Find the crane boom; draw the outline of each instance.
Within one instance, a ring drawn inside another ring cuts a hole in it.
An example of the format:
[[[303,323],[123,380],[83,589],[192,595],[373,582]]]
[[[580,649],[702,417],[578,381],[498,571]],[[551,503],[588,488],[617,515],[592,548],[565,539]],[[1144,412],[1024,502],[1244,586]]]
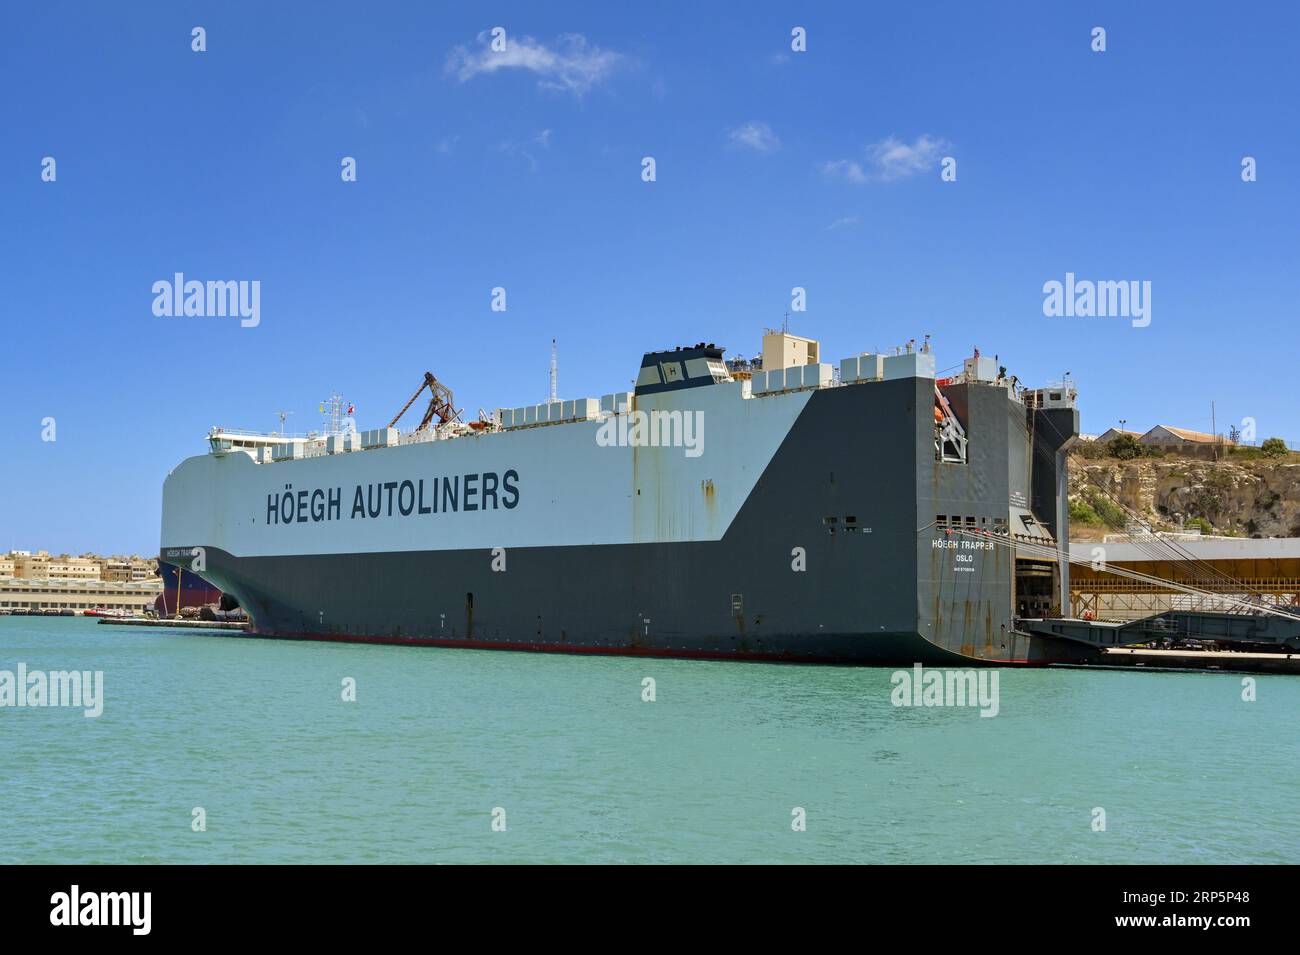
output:
[[[436,379],[431,372],[426,371],[422,382],[415,392],[392,420],[389,427],[394,427],[401,418],[420,396],[425,389],[429,389],[430,395],[429,405],[416,432],[424,431],[436,416],[441,424],[446,424],[456,419],[459,414],[454,408],[452,391]]]

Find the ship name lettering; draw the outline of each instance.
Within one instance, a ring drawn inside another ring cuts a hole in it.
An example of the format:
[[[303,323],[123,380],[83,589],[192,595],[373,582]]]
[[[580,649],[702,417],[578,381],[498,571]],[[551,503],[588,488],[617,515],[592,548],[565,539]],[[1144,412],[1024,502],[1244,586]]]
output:
[[[487,471],[430,478],[397,480],[355,485],[349,519],[456,513],[516,508],[520,500],[519,475],[515,469],[502,472]],[[287,484],[283,492],[272,492],[267,495],[266,520],[268,525],[323,522],[341,519],[343,488],[294,489]]]

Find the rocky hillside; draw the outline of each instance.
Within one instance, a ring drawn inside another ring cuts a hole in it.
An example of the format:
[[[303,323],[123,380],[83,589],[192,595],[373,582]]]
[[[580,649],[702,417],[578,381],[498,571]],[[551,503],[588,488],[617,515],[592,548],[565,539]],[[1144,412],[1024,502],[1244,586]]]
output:
[[[1115,501],[1137,512],[1156,530],[1177,530],[1180,525],[1200,528],[1203,533],[1248,537],[1300,536],[1300,454],[1283,458],[1215,462],[1169,456],[1126,460],[1072,456],[1070,478],[1072,538],[1083,539],[1123,528],[1126,517]]]

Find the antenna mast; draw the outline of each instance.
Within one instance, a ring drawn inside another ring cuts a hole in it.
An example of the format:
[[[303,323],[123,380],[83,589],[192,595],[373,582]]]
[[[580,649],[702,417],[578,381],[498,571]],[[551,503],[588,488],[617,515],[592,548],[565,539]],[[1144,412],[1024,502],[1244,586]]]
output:
[[[336,392],[332,392],[329,398],[321,403],[320,410],[323,416],[323,435],[327,437],[343,433],[343,420],[346,416],[345,411],[345,402],[342,396]]]
[[[277,415],[280,421],[280,435],[284,437],[285,431],[285,424],[287,417],[293,414],[293,411],[281,410],[276,412]]]
[[[558,371],[557,356],[556,339],[552,338],[552,342],[549,375],[549,400],[553,402],[557,401],[557,379]]]

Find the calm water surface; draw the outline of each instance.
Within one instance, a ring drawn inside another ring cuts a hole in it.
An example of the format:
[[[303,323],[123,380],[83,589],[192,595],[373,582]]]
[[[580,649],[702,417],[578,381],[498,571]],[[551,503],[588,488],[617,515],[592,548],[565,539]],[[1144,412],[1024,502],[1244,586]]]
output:
[[[0,618],[0,669],[103,670],[106,702],[102,717],[87,720],[78,709],[0,709],[0,862],[492,862],[1215,863],[1300,861],[1299,678],[1259,676],[1256,703],[1241,701],[1241,675],[1058,671],[1001,671],[999,716],[981,719],[976,709],[907,709],[890,705],[890,670],[628,659],[270,641],[208,633],[99,625],[80,618]],[[343,678],[357,680],[357,703],[341,701]],[[192,808],[206,810],[207,832],[191,831]],[[791,831],[792,808],[806,809],[807,831]],[[642,702],[642,679],[656,680],[657,702]],[[1106,832],[1090,827],[1094,806],[1106,809]],[[495,807],[505,809],[506,832],[491,830]]]

